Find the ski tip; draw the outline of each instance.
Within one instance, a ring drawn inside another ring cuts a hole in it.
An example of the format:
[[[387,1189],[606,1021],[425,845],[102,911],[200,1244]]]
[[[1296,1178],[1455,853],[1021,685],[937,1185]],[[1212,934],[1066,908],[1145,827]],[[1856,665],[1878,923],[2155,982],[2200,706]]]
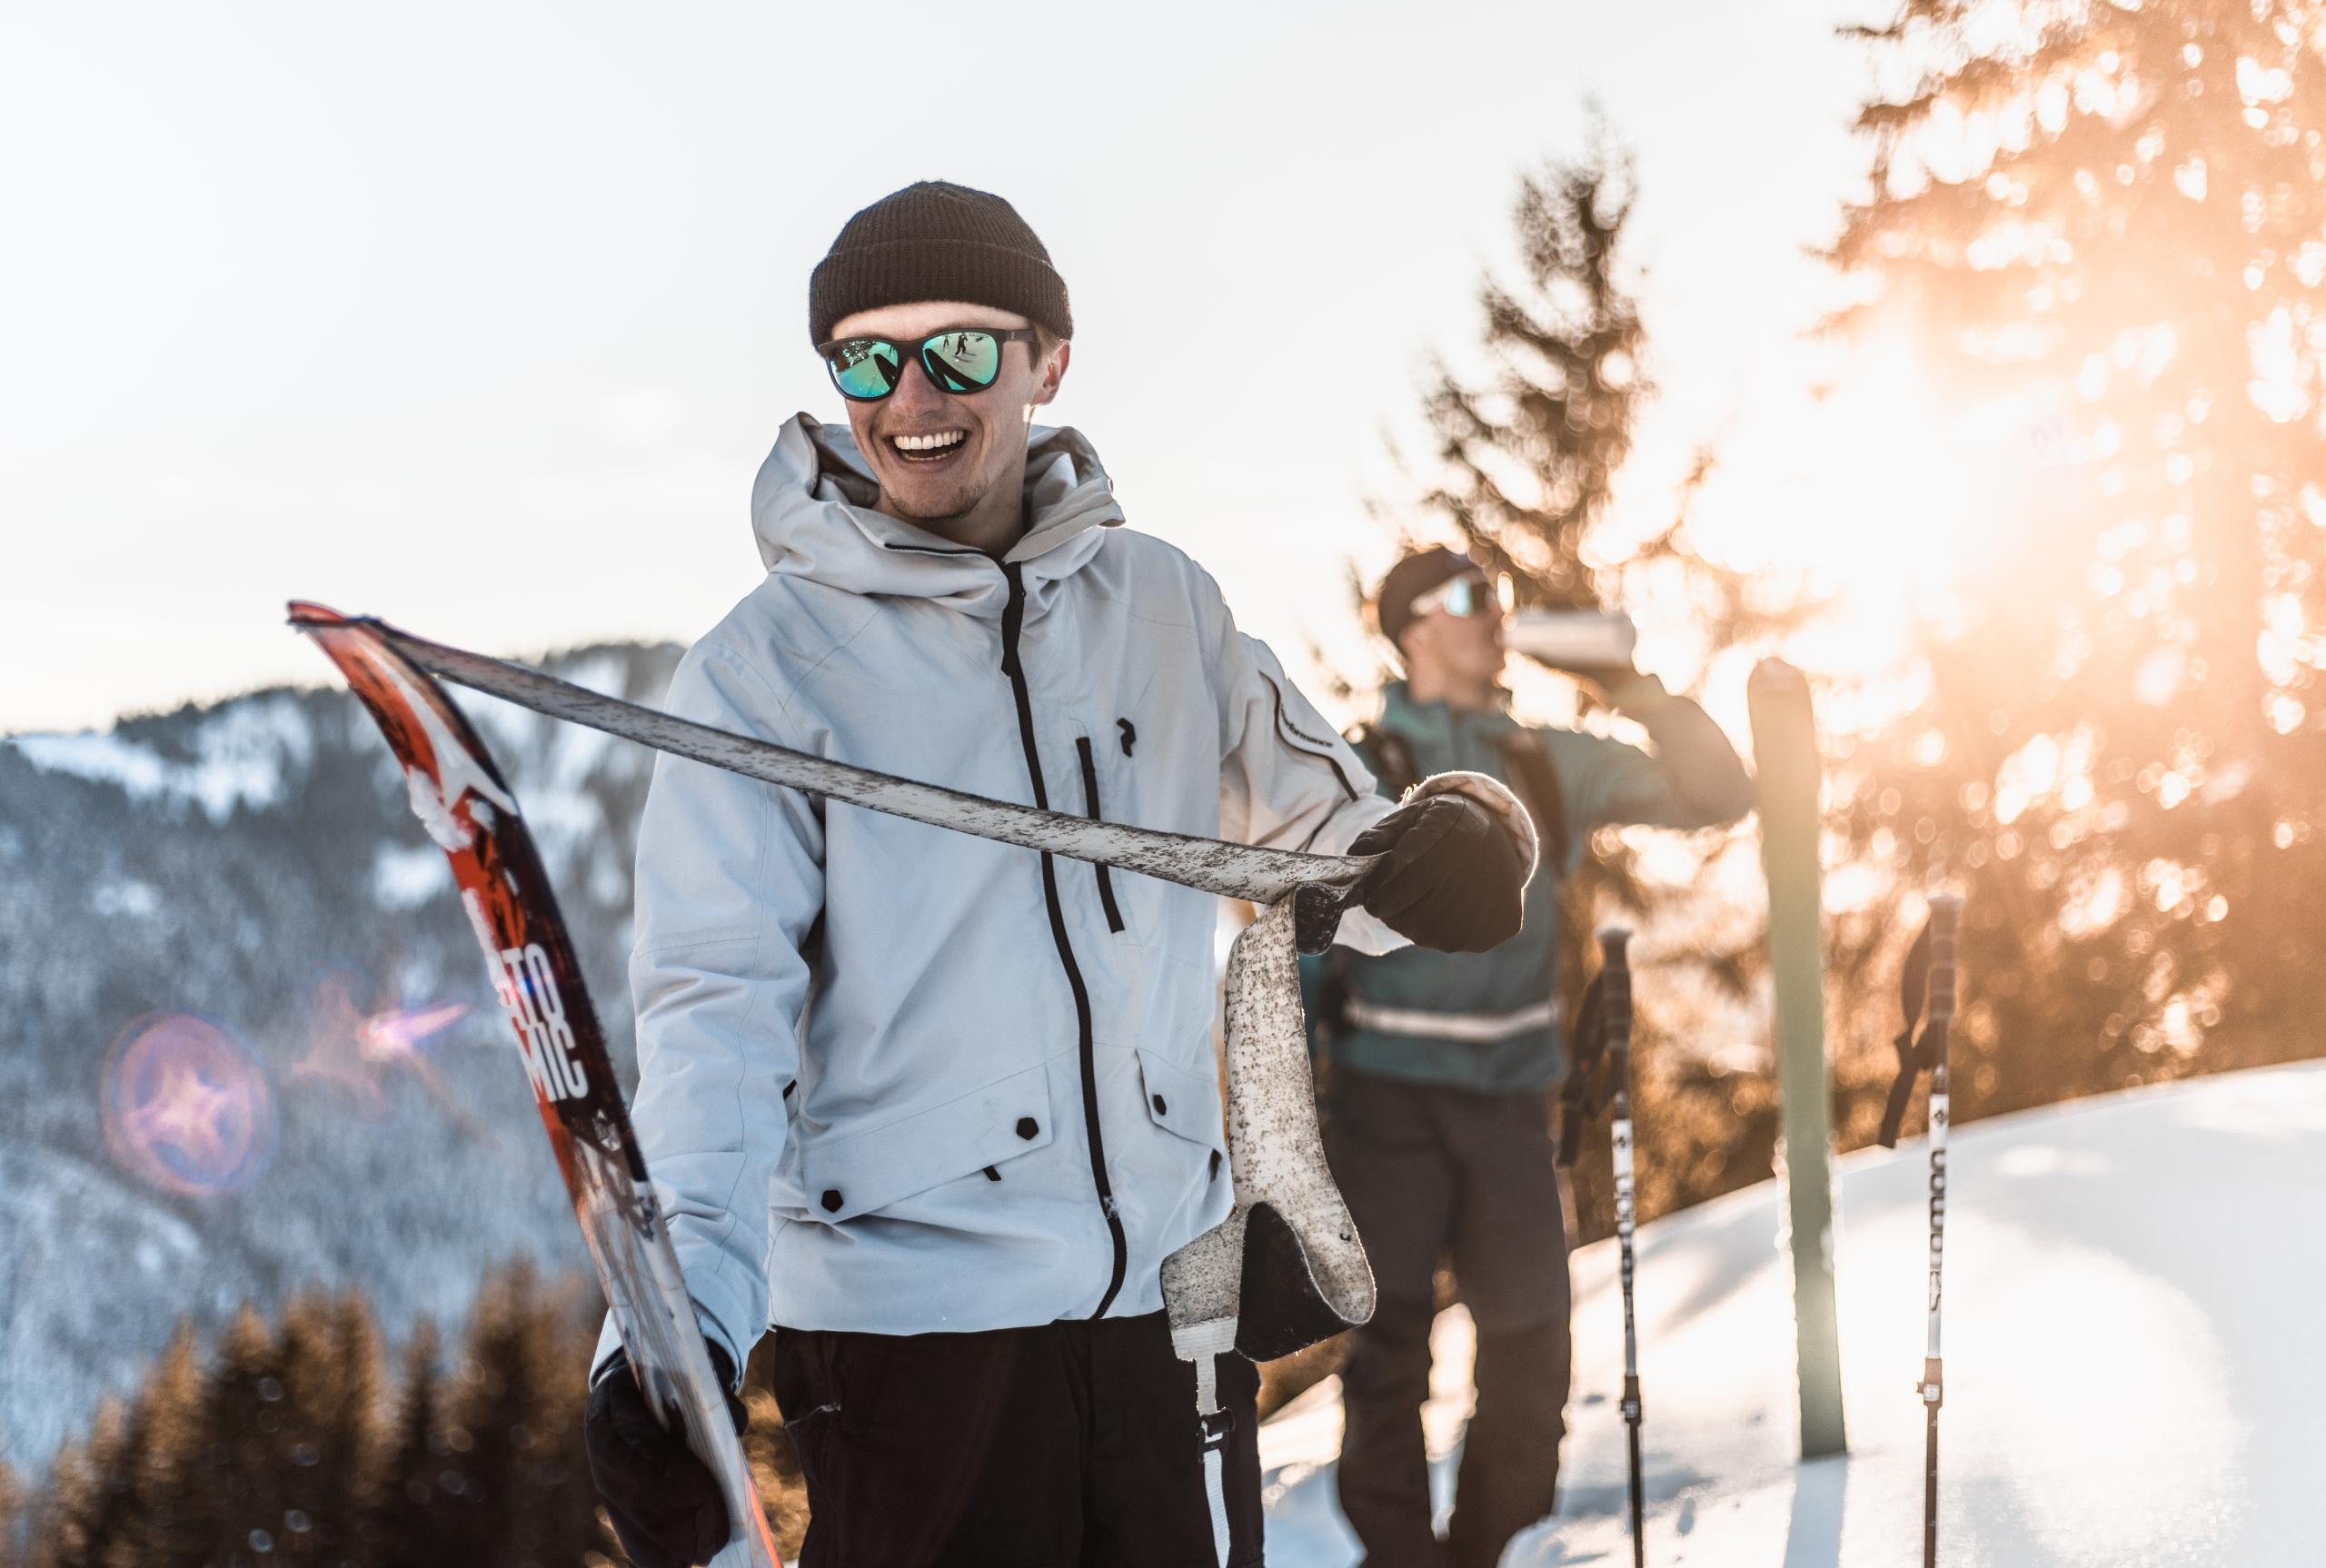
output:
[[[375,618],[367,616],[351,616],[314,601],[293,600],[286,604],[286,621],[293,630],[311,634],[324,631],[366,628],[381,630],[388,630]]]

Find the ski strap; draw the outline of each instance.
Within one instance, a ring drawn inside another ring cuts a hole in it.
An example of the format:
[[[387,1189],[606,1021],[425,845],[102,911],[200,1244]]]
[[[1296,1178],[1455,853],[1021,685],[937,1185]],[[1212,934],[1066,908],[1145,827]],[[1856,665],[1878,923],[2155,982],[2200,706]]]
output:
[[[1370,1320],[1377,1291],[1362,1241],[1323,1154],[1296,965],[1297,910],[1288,899],[1269,908],[1235,940],[1226,974],[1226,1116],[1234,1200],[1227,1218],[1165,1257],[1158,1274],[1176,1355],[1195,1365],[1198,1436],[1218,1563],[1226,1568],[1230,1544],[1221,1473],[1228,1428],[1217,1397],[1217,1357],[1233,1351],[1258,1363],[1288,1355]]]
[[[1888,1096],[1876,1141],[1884,1148],[1895,1147],[1909,1099],[1919,1077],[1935,1064],[1933,1028],[1924,1027],[1918,1038],[1915,1031],[1923,1013],[1931,957],[1931,930],[1927,922],[1909,950],[1900,982],[1904,1027],[1894,1040],[1899,1066]]]
[[[1509,779],[1520,794],[1536,823],[1540,847],[1540,863],[1555,868],[1559,877],[1566,875],[1569,837],[1564,795],[1556,770],[1541,732],[1519,728],[1506,734],[1501,748]]]
[[[431,674],[555,718],[598,729],[665,752],[832,800],[985,839],[1138,873],[1214,894],[1269,906],[1307,887],[1302,910],[1302,951],[1321,952],[1331,935],[1326,921],[1355,901],[1361,880],[1387,856],[1332,856],[1232,843],[1059,813],[878,772],[722,730],[590,690],[529,668],[419,638],[373,618],[345,617],[319,605],[293,603],[291,624],[310,632],[343,627],[359,628]]]

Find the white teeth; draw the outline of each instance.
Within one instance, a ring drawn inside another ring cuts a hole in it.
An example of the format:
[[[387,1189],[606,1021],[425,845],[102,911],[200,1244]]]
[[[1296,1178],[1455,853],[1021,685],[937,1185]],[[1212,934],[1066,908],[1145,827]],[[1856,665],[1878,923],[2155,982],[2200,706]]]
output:
[[[957,444],[965,439],[966,432],[959,431],[948,431],[921,435],[901,435],[892,438],[899,450],[910,452],[923,452],[942,450]]]

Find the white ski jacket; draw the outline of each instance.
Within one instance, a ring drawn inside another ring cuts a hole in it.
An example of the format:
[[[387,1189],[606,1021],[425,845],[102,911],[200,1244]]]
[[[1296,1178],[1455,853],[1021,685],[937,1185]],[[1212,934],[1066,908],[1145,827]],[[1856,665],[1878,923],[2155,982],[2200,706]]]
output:
[[[1213,1046],[1216,900],[1208,895],[806,797],[667,755],[659,759],[641,830],[633,962],[640,1083],[632,1116],[704,1326],[741,1364],[765,1325],[899,1334],[983,1330],[1158,1310],[1162,1258],[1226,1216],[1231,1199]],[[1267,647],[1238,632],[1213,580],[1174,547],[1128,529],[1090,446],[1072,429],[1035,430],[1028,466],[1029,532],[999,561],[884,515],[849,431],[800,415],[786,424],[754,487],[754,525],[769,575],[681,663],[667,704],[681,716],[828,757],[1008,800],[1207,837],[1335,853],[1391,809],[1351,750],[1289,683]],[[1377,953],[1403,941],[1361,911],[1344,921],[1344,942]]]

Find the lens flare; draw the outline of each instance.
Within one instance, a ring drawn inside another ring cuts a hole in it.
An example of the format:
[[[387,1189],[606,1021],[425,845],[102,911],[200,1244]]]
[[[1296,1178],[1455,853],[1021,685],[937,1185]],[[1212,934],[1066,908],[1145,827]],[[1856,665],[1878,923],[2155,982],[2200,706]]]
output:
[[[250,1050],[214,1022],[185,1014],[158,1014],[139,1018],[125,1029],[108,1055],[103,1079],[102,1113],[108,1145],[122,1166],[162,1189],[191,1196],[231,1194],[245,1187],[263,1171],[273,1150],[277,1129],[275,1097],[263,1067]]]
[[[367,1059],[384,1060],[406,1057],[471,1012],[468,1003],[441,1002],[414,1008],[393,1008],[365,1017],[357,1029],[357,1044]]]
[[[451,1001],[368,1010],[376,990],[369,978],[342,969],[326,975],[317,985],[310,1015],[305,1050],[289,1070],[293,1080],[320,1082],[334,1089],[366,1121],[379,1121],[389,1113],[394,1075],[408,1074],[464,1130],[477,1130],[455,1101],[426,1053],[429,1043],[470,1013],[469,1003]]]
[[[362,1035],[367,1018],[354,998],[358,986],[369,995],[370,982],[342,971],[325,975],[316,987],[310,1016],[305,1050],[291,1067],[290,1077],[296,1081],[318,1080],[342,1093],[365,1120],[376,1120],[385,1114],[387,1103],[379,1057],[363,1047]]]

